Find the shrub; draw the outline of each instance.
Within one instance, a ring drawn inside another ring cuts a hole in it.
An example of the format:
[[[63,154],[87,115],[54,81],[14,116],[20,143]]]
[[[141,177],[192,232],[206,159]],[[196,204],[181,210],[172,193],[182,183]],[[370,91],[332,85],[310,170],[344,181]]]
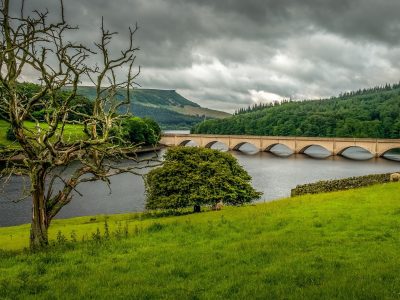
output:
[[[46,110],[42,109],[41,110],[33,111],[31,114],[31,118],[32,118],[39,121],[43,121],[45,120]]]
[[[174,147],[168,149],[164,157],[165,159],[163,166],[152,170],[145,176],[146,196],[146,208],[151,209],[175,209],[193,206],[195,211],[202,205],[213,205],[221,201],[226,204],[236,205],[250,202],[260,198],[261,194],[254,189],[250,184],[251,178],[245,170],[240,166],[235,158],[230,154],[211,149],[190,147]]]
[[[152,131],[152,132],[151,142],[149,138],[148,142],[152,145],[157,144],[161,137],[161,129],[158,123],[152,119],[147,117],[145,118],[143,118],[143,120]]]
[[[291,190],[291,197],[307,194],[313,194],[343,190],[363,187],[375,184],[389,182],[391,173],[387,173],[385,174],[377,174],[362,176],[333,180],[324,181],[320,181],[313,183],[301,185],[297,185],[296,188]]]
[[[10,141],[16,141],[16,137],[14,133],[14,132],[10,126],[7,130],[6,135],[6,139]]]
[[[131,117],[123,122],[120,129],[115,131],[119,136],[122,140],[127,141],[134,144],[151,145],[157,144],[160,139],[161,131],[160,127],[156,122],[151,119],[147,118]]]

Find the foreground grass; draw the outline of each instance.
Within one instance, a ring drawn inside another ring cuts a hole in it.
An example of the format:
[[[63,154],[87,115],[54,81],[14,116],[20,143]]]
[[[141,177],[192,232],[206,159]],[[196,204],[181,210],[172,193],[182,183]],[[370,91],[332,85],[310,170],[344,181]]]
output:
[[[0,229],[0,273],[0,298],[13,299],[24,298],[94,298],[144,299],[161,298],[184,299],[251,299],[255,298],[266,299],[400,299],[400,184],[385,184],[356,190],[317,195],[309,195],[263,204],[238,208],[225,208],[221,211],[175,217],[149,218],[139,214],[115,215],[108,218],[110,238],[105,240],[104,216],[56,220],[52,226],[51,235],[54,240],[58,234],[59,243],[45,252],[33,254],[22,251],[4,251],[24,247],[28,234],[28,225]],[[64,237],[70,239],[91,240],[83,242],[65,242]]]

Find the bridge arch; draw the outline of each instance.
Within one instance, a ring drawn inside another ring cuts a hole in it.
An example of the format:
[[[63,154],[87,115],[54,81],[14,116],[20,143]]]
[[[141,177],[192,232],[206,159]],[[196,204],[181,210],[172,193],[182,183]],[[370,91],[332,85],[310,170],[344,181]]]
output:
[[[242,142],[241,142],[237,144],[233,147],[232,146],[232,150],[237,151],[241,151],[240,149],[243,145],[247,144],[254,148],[258,152],[259,150],[253,143],[246,141]]]
[[[292,155],[295,153],[294,149],[283,143],[278,143],[280,142],[271,144],[268,146],[262,151],[267,152],[269,152],[276,155],[281,156],[287,157]],[[281,146],[283,147],[282,151],[272,151],[275,146]],[[285,150],[287,151],[284,151]]]
[[[279,145],[283,146],[290,150],[291,152],[295,153],[296,151],[295,147],[295,143],[291,141],[286,140],[282,140],[276,139],[275,141],[271,141],[271,142],[267,144],[263,144],[263,151],[266,152],[271,152],[271,149]]]
[[[271,149],[278,145],[284,145],[279,143],[278,143],[275,143],[271,144],[264,149],[264,152],[270,152]]]
[[[207,143],[204,147],[206,148],[210,148],[219,141],[214,141]]]
[[[203,146],[206,148],[213,149],[224,151],[228,151],[229,150],[229,146],[225,143],[221,141],[217,140],[209,142]],[[213,147],[214,146],[216,147]]]
[[[400,159],[400,146],[396,147],[392,147],[384,150],[385,151],[378,154],[380,158],[381,157],[389,160],[395,161],[399,161]],[[392,150],[398,150],[398,153],[394,154],[398,157],[394,158],[391,158],[386,156],[390,151],[394,151]]]
[[[303,147],[297,152],[300,154],[307,154],[305,153],[309,148],[313,147],[317,147],[322,149],[326,151],[327,152],[329,152],[332,156],[332,152],[327,149],[327,148],[322,145],[316,144],[317,143],[313,144],[310,144]]]
[[[196,145],[194,146],[199,146],[197,142],[196,144],[196,141],[190,140],[185,140],[181,141],[178,145],[181,146],[188,146],[189,143],[192,143]]]
[[[354,145],[350,145],[352,146],[347,146],[342,148],[337,151],[337,155],[343,156],[343,153],[347,150],[353,148],[358,148],[364,150],[368,152],[372,155],[374,154],[372,152],[367,149],[363,147]]]

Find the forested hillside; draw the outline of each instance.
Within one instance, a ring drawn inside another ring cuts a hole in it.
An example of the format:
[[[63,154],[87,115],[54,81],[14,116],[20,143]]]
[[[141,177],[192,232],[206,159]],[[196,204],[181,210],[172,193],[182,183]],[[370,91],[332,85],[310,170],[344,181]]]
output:
[[[153,119],[159,123],[164,129],[180,129],[189,128],[207,118],[221,118],[231,116],[228,114],[223,112],[207,109],[185,98],[174,90],[140,89],[134,89],[132,92],[131,101],[129,111],[136,116],[143,117],[148,117]],[[85,86],[80,86],[78,92],[80,94],[92,100],[95,96],[95,90],[93,87]]]
[[[147,117],[153,119],[158,123],[165,129],[188,129],[194,125],[199,123],[204,120],[204,116],[197,116],[185,115],[166,108],[161,107],[157,107],[145,106],[137,103],[133,105],[131,112],[136,116],[143,117]]]
[[[240,110],[232,117],[221,120],[208,120],[197,125],[192,128],[192,133],[223,134],[273,135],[278,136],[308,136],[331,137],[360,137],[383,138],[400,138],[400,85],[396,84],[341,94],[337,97],[328,99],[301,101],[286,101],[269,105],[260,105]]]

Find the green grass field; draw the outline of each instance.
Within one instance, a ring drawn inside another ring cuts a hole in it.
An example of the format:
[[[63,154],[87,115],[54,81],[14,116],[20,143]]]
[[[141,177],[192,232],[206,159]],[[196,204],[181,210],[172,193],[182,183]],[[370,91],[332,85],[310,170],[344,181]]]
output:
[[[7,140],[6,136],[7,130],[9,126],[7,122],[3,120],[0,120],[0,145],[6,146],[9,147],[13,145],[14,143],[10,141]]]
[[[308,195],[269,203],[243,207],[226,207],[221,211],[211,211],[199,214],[157,218],[140,214],[88,217],[54,221],[51,228],[51,240],[56,241],[59,230],[58,241],[45,252],[33,254],[20,250],[27,245],[29,225],[0,228],[0,288],[0,299],[24,299],[28,298],[57,299],[276,299],[400,299],[400,184],[392,183],[355,190],[316,195]],[[104,218],[108,219],[110,238],[106,239]],[[100,235],[94,234],[99,229]]]
[[[83,127],[80,125],[67,124],[65,128],[65,132],[64,137],[67,140],[72,139],[70,140],[74,140],[80,138],[85,138],[85,135],[83,131]],[[15,148],[19,147],[16,143],[11,141],[7,140],[6,135],[8,127],[9,129],[9,124],[5,121],[4,120],[0,120],[0,145],[2,145],[8,147],[15,147]],[[36,126],[37,125],[33,122],[28,122],[28,121],[24,123],[24,126],[28,129],[34,130]],[[40,126],[45,131],[48,126],[45,124],[41,123]]]

